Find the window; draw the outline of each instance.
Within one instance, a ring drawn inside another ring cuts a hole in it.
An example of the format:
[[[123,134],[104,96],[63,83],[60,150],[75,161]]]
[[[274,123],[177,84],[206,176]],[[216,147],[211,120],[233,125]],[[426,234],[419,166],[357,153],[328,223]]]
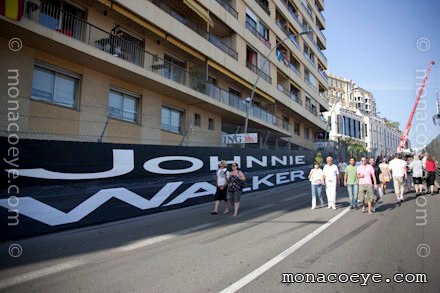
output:
[[[305,127],[304,130],[304,139],[307,139],[308,140],[310,136],[309,129],[310,128]]]
[[[161,128],[162,130],[166,130],[177,133],[181,133],[182,127],[181,128],[182,122],[181,124],[182,120],[183,112],[179,110],[165,106],[162,106],[162,111]]]
[[[252,47],[247,46],[246,51],[246,60],[248,65],[253,65],[254,68],[257,64],[257,55],[256,51],[251,48]]]
[[[258,31],[261,37],[263,37],[265,40],[269,40],[269,31],[267,27],[260,21],[258,27]]]
[[[298,122],[294,122],[294,134],[298,135],[299,137],[300,135],[300,123]]]
[[[201,115],[196,113],[195,112],[194,121],[194,126],[196,126],[200,127],[201,125]]]
[[[138,107],[140,96],[121,90],[115,88],[111,88],[109,94],[109,116],[119,119],[131,122],[138,122]]]
[[[32,99],[42,100],[71,108],[75,107],[77,103],[79,90],[79,82],[80,76],[74,73],[68,72],[62,69],[52,66],[40,63],[38,63],[34,66],[32,85]]]
[[[182,84],[184,81],[186,65],[186,63],[166,54],[165,53],[164,58],[165,62],[163,72],[163,76],[167,78],[175,81]]]
[[[208,120],[208,129],[210,130],[214,130],[214,119],[210,118]]]
[[[256,15],[250,9],[246,7],[246,27],[247,27],[253,32],[257,31],[256,30],[256,26],[258,19]]]

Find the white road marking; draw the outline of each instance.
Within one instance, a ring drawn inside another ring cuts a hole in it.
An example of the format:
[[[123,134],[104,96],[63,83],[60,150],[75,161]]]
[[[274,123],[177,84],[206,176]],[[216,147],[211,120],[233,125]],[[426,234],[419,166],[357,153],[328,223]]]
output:
[[[0,290],[39,278],[43,277],[64,271],[83,265],[87,262],[79,259],[74,261],[69,261],[65,263],[59,264],[41,269],[27,273],[22,274],[11,278],[0,281]]]
[[[178,231],[177,232],[163,235],[149,238],[131,243],[131,244],[120,247],[115,250],[117,251],[129,251],[152,245],[158,243],[174,238],[180,235],[189,233],[204,229],[205,228],[211,227],[215,225],[217,223],[207,223],[200,225],[196,226],[186,229]]]
[[[349,208],[344,209],[344,210],[314,231],[284,251],[267,262],[244,277],[223,290],[219,293],[228,293],[235,292],[243,287],[255,279],[286,258],[291,254],[318,235],[327,228],[347,213],[349,212]]]

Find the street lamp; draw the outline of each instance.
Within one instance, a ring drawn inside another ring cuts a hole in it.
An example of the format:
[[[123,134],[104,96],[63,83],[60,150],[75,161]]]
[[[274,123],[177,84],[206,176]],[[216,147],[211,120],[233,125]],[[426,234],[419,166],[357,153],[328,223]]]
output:
[[[249,106],[253,104],[252,103],[258,82],[261,76],[260,74],[257,74],[257,78],[253,86],[250,97],[246,98],[245,100],[247,104],[246,109],[246,116],[244,130],[244,136],[246,137],[248,129],[249,111]],[[307,30],[297,34],[288,36],[279,42],[275,44],[275,45],[265,57],[265,59],[261,67],[262,68],[264,68],[265,64],[267,63],[268,59],[272,52],[276,49],[278,45],[291,38],[292,37],[296,37],[302,35],[307,34],[311,32],[311,30]],[[244,140],[242,147],[244,147],[246,143]]]

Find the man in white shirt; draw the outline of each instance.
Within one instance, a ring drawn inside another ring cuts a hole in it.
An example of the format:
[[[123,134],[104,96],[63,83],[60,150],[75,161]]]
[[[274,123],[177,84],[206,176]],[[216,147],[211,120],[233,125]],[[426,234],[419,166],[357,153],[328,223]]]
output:
[[[336,204],[336,184],[340,185],[340,180],[338,167],[337,166],[333,164],[333,159],[330,155],[326,160],[327,164],[325,165],[323,169],[322,184],[326,186],[326,192],[328,204],[328,208],[336,209],[335,202]]]
[[[218,214],[218,210],[220,202],[222,199],[225,203],[225,208],[224,213],[228,213],[229,211],[229,205],[227,197],[227,178],[229,173],[227,169],[227,162],[223,160],[223,161],[219,162],[219,168],[217,171],[216,189],[215,200],[214,210],[210,212],[212,213],[210,214],[216,215]]]
[[[344,179],[345,174],[347,166],[347,162],[346,164],[345,160],[343,160],[338,164],[340,176],[341,177],[341,181],[345,180]]]
[[[405,177],[406,179],[407,173],[406,162],[402,159],[402,155],[400,154],[396,154],[393,160],[390,161],[389,165],[389,169],[392,173],[394,189],[397,197],[398,202],[403,202],[404,200],[403,196],[405,188],[404,179]]]

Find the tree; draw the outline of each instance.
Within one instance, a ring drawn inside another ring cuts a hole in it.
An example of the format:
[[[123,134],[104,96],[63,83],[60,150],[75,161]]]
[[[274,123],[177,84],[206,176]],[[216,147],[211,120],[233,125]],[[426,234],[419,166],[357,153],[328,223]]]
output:
[[[358,144],[352,144],[348,147],[348,151],[350,155],[351,156],[356,158],[362,155],[365,155],[367,152],[366,148],[362,145]]]
[[[317,152],[315,157],[315,161],[319,164],[320,167],[322,163],[323,161],[323,160],[322,156],[320,152]]]

